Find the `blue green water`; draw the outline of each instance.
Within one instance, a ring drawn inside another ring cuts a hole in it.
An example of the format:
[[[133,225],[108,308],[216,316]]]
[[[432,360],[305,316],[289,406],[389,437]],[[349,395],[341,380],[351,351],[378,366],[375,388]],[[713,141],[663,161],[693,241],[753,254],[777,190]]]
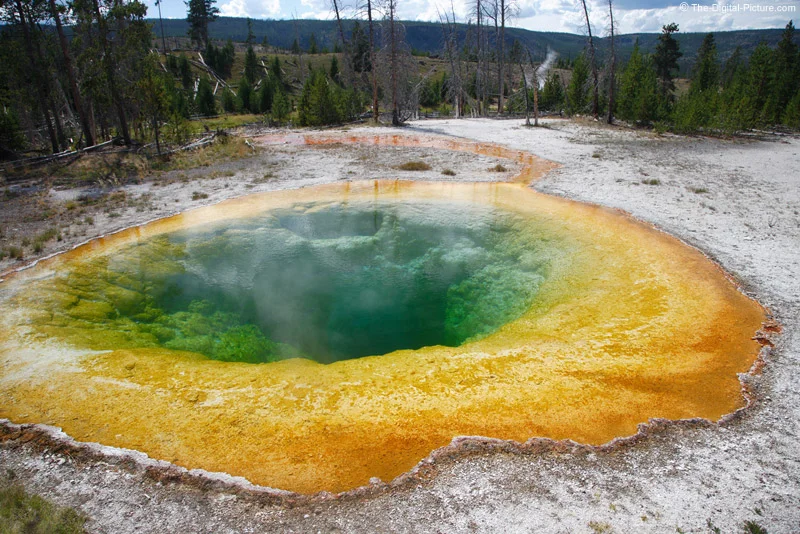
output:
[[[291,357],[307,357],[323,363],[431,345],[457,346],[489,334],[529,309],[548,270],[548,255],[552,245],[519,216],[483,205],[435,202],[400,203],[310,203],[269,211],[258,217],[200,226],[142,241],[111,257],[100,258],[76,267],[73,275],[57,280],[53,294],[60,303],[49,326],[74,339],[82,335],[94,349],[157,346],[200,353],[210,358],[228,361],[265,362]]]

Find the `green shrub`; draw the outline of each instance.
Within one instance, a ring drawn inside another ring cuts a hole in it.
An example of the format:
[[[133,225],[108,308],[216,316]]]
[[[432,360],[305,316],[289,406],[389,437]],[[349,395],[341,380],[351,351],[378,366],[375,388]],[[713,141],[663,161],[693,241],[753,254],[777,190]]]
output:
[[[26,493],[24,489],[17,485],[13,485],[9,487],[0,487],[0,531],[12,533],[20,532],[45,534],[50,533],[68,534],[84,532],[84,525],[86,518],[69,508],[59,507],[40,497]]]
[[[212,116],[216,114],[216,104],[214,95],[209,81],[205,78],[201,78],[199,82],[195,103],[199,113],[204,116]]]

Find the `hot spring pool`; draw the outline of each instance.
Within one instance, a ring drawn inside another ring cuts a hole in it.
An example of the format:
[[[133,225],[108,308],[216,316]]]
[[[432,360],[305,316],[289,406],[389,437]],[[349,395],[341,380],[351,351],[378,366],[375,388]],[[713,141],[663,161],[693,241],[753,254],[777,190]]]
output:
[[[0,417],[60,426],[75,439],[134,449],[184,466],[241,475],[256,483],[301,492],[349,490],[377,477],[390,481],[457,435],[477,435],[522,441],[532,437],[569,438],[594,445],[635,432],[637,424],[652,418],[719,417],[743,405],[737,373],[748,370],[759,349],[751,338],[763,320],[763,309],[740,293],[716,266],[694,250],[619,213],[540,195],[514,184],[356,182],[250,196],[193,211],[103,238],[19,273],[0,284]]]

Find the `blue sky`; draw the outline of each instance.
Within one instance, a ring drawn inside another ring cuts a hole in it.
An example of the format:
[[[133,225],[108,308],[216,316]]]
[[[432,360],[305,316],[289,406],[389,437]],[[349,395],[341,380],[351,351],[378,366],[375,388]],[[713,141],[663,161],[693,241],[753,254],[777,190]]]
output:
[[[709,0],[688,0],[681,5],[681,0],[614,0],[615,21],[618,33],[659,32],[662,25],[677,21],[681,30],[702,32],[762,28],[783,28],[791,18],[797,24],[800,19],[800,0],[723,0],[719,3]],[[582,14],[579,0],[506,0],[514,3],[517,14],[511,22],[513,26],[534,30],[583,33]],[[257,19],[331,18],[330,0],[216,0],[222,15],[246,17]],[[449,9],[450,0],[397,0],[398,10],[401,19],[438,21],[437,9]],[[608,29],[608,0],[588,0],[594,32],[604,36]],[[162,0],[162,13],[165,18],[185,18],[186,9],[183,0]],[[473,3],[462,0],[453,0],[453,5],[460,21],[465,21]],[[345,16],[355,17],[357,0],[343,0]],[[154,0],[143,0],[149,7],[147,16],[156,17],[158,13]],[[374,5],[382,0],[373,0]]]

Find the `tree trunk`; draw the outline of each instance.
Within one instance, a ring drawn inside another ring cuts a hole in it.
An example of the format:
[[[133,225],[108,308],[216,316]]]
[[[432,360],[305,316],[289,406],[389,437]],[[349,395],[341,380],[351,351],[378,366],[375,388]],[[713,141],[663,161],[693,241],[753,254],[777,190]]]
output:
[[[57,136],[52,123],[50,116],[49,111],[46,106],[42,103],[39,107],[46,124],[46,126],[51,143],[53,153],[58,153],[60,150]]]
[[[613,0],[608,0],[610,20],[610,49],[611,55],[609,79],[609,94],[608,103],[607,124],[613,124],[614,119],[613,112],[615,101],[615,75],[616,63],[615,38],[613,12]]]
[[[86,141],[86,146],[91,146],[95,144],[94,139],[79,91],[69,51],[69,47],[65,36],[55,0],[49,0],[51,13],[55,23],[63,56],[65,67],[69,82],[74,108],[79,118],[84,136]]]
[[[534,110],[534,126],[539,126],[538,120],[539,116],[538,107],[538,80],[537,69],[534,64],[530,50],[531,49],[527,49],[528,56],[529,62],[531,66],[532,71],[533,93],[534,100],[533,104]]]
[[[157,152],[159,156],[161,155],[160,142],[160,129],[158,121],[155,115],[152,120],[153,124],[155,140],[157,149]]]
[[[503,113],[504,95],[504,86],[505,82],[504,78],[505,44],[505,24],[506,0],[500,0],[500,31],[498,76],[499,84],[498,111],[499,116]]]
[[[162,41],[163,52],[166,57],[167,51],[164,30],[163,25],[163,21],[161,11],[161,0],[156,0],[156,4],[158,7],[159,15],[159,19],[161,31]]]
[[[33,39],[28,26],[28,21],[21,0],[16,0],[16,6],[25,43],[26,52],[30,66],[34,71],[33,81],[38,98],[37,105],[46,124],[47,131],[50,138],[53,153],[59,152],[59,145],[57,136],[50,119],[49,112],[46,106],[46,96],[43,85],[40,81],[40,70],[37,66],[36,56],[34,52]]]
[[[130,146],[131,140],[127,120],[125,113],[123,102],[116,85],[115,70],[115,66],[111,58],[110,52],[107,39],[107,31],[105,21],[99,8],[98,0],[92,0],[98,25],[99,40],[103,54],[103,62],[108,80],[109,90],[118,116],[120,129],[124,143]]]
[[[581,0],[584,12],[588,36],[590,62],[592,73],[593,86],[592,91],[592,115],[597,120],[599,113],[598,75],[595,56],[595,52],[591,27],[586,0]]]
[[[397,37],[395,29],[395,0],[389,0],[390,28],[390,62],[392,93],[392,126],[400,126],[397,96]]]
[[[337,22],[337,26],[340,39],[343,47],[347,46],[345,38],[339,10],[338,0],[332,0],[332,4],[334,9]]]
[[[481,0],[476,0],[476,37],[477,59],[475,82],[475,91],[478,107],[477,112],[479,116],[484,114],[484,100],[483,65],[484,57],[482,27],[482,5]]]
[[[522,63],[519,64],[522,76],[523,82],[523,88],[525,99],[525,109],[526,119],[525,126],[531,127],[530,121],[529,106],[529,97],[528,90],[529,92],[527,81]]]
[[[331,0],[334,9],[337,22],[337,27],[343,50],[343,56],[345,60],[344,68],[347,72],[347,81],[350,86],[355,87],[355,75],[353,65],[353,59],[351,56],[348,44],[346,40],[340,15],[339,6],[339,0]]]
[[[370,52],[371,72],[373,95],[373,119],[376,124],[379,122],[379,113],[378,90],[375,59],[374,48],[374,34],[372,12],[372,5],[371,0],[367,0],[367,11],[369,27],[369,42]]]
[[[66,138],[62,124],[59,116],[58,109],[50,94],[48,97],[48,103],[50,107],[52,112],[55,129],[58,141],[59,147],[66,147],[67,143]]]

